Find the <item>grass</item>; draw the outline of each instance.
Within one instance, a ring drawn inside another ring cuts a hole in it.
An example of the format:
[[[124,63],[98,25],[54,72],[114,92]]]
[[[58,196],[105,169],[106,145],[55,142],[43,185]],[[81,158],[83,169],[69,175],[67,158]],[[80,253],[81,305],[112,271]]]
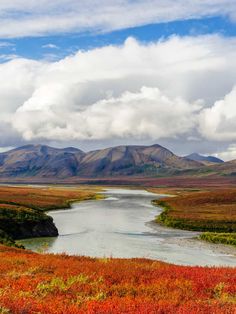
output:
[[[236,233],[219,233],[205,232],[198,237],[202,240],[203,240],[214,243],[231,245],[236,246]]]
[[[80,314],[84,313],[95,314],[118,314],[122,313],[131,314],[181,314],[206,314],[210,313],[221,314],[235,314],[236,302],[236,268],[223,267],[219,268],[214,267],[210,268],[181,266],[172,265],[162,262],[144,259],[124,259],[102,258],[102,259],[61,255],[39,254],[24,250],[0,246],[0,309],[5,309],[3,313],[26,314],[35,313],[66,314]]]

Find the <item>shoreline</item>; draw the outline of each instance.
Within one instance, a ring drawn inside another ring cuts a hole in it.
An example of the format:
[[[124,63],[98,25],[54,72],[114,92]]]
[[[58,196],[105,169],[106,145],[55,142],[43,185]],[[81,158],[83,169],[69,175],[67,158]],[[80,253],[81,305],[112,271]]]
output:
[[[204,247],[210,249],[214,252],[218,253],[227,254],[225,255],[236,257],[236,247],[229,245],[212,243],[210,242],[204,241],[193,235],[193,237],[176,237],[174,240],[172,237],[171,241],[169,240],[164,240],[169,244],[176,244],[180,246],[181,247],[183,243],[186,245],[192,246],[196,246],[196,249],[200,247]],[[145,223],[148,225],[153,229],[157,231],[160,228],[164,229],[162,230],[167,230],[180,231],[187,234],[191,233],[195,233],[196,235],[197,236],[201,234],[201,232],[185,230],[168,227],[157,223],[154,219],[152,221]],[[235,261],[235,265],[236,267],[236,263]]]
[[[223,246],[218,246],[208,243],[203,242],[195,238],[201,233],[178,229],[170,228],[157,224],[153,219],[154,215],[160,213],[161,209],[153,206],[151,207],[153,208],[151,217],[142,223],[147,226],[149,230],[144,231],[144,235],[152,235],[156,243],[154,248],[156,252],[152,257],[143,253],[142,257],[156,261],[165,261],[177,265],[198,265],[203,267],[211,264],[216,267],[220,265],[230,267],[234,267],[236,254],[230,248]],[[89,252],[85,253],[82,251],[74,249],[74,251],[69,248],[69,251],[65,247],[65,252],[70,255],[84,255],[86,256],[102,258],[103,255],[93,255]],[[193,251],[193,245],[196,252],[200,249],[205,257],[202,261],[198,258],[191,258],[191,253],[187,256],[186,254]],[[32,243],[28,243],[28,248],[35,251],[40,247],[41,241],[37,242],[32,239]],[[128,257],[119,254],[117,257],[124,258],[142,258],[138,254]],[[171,260],[171,254],[176,254],[181,256],[185,256],[187,260],[182,259],[183,263],[180,263],[181,259],[173,255],[173,260]],[[59,253],[62,251],[53,251],[49,239],[49,252],[54,253]],[[213,261],[214,251],[218,255],[220,260]],[[227,257],[220,258],[222,254],[233,258],[231,262]],[[97,205],[91,204],[89,200],[90,207],[96,206],[103,207],[103,204]],[[162,194],[155,193],[154,197],[162,197]],[[61,209],[60,212],[64,212],[69,209]],[[168,250],[165,258],[165,247]],[[163,248],[159,243],[159,239],[163,244]],[[149,197],[149,203],[151,206],[151,200]],[[42,238],[42,248],[44,244]],[[59,239],[59,243],[64,240]],[[61,236],[64,235],[62,230]],[[169,252],[173,249],[173,253]],[[112,204],[108,205],[112,207]],[[153,235],[151,234],[153,229]],[[181,251],[182,247],[184,251]],[[162,247],[164,251],[162,252]]]

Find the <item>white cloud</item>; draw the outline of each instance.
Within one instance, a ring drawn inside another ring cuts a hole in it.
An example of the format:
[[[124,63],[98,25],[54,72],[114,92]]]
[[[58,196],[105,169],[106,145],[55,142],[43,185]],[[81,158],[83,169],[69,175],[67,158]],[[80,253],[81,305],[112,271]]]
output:
[[[206,0],[202,1],[196,0],[139,0],[135,1],[131,0],[79,0],[53,0],[49,1],[43,0],[39,1],[33,0],[1,0],[0,5],[0,37],[9,37],[36,36],[66,32],[102,31],[102,32],[149,24],[204,17],[224,15],[229,16],[232,20],[236,20],[236,4],[234,0]],[[91,17],[91,11],[93,16]]]
[[[14,54],[0,54],[0,62],[3,62],[15,59],[19,57],[18,55]]]
[[[181,134],[185,134],[194,127],[196,120],[194,113],[199,111],[201,107],[199,104],[191,104],[181,99],[170,99],[160,92],[159,88],[150,88],[144,87],[137,93],[126,92],[117,98],[111,98],[102,100],[81,110],[75,111],[65,110],[65,106],[66,102],[74,101],[71,96],[72,92],[71,87],[65,86],[45,86],[41,89],[36,91],[32,98],[28,101],[19,109],[14,117],[14,126],[23,136],[27,140],[46,138],[51,140],[60,139],[66,140],[87,139],[122,138],[138,137],[161,138],[175,137]],[[37,115],[38,119],[32,120],[32,115]],[[56,107],[52,104],[57,103]]]
[[[224,160],[224,161],[228,161],[236,159],[236,144],[231,144],[226,151],[223,151],[215,154],[215,156]]]
[[[230,92],[236,83],[236,39],[214,35],[210,36],[188,37],[183,38],[175,36],[167,40],[148,44],[143,44],[132,38],[127,39],[122,46],[108,46],[87,51],[81,51],[56,62],[36,61],[17,58],[0,65],[0,72],[5,74],[0,77],[0,120],[1,124],[5,123],[4,136],[6,141],[7,128],[12,135],[27,141],[70,141],[100,139],[151,139],[156,140],[164,138],[171,139],[181,137],[181,141],[200,137],[197,128],[204,138],[212,138],[216,140],[235,139],[224,134],[233,134],[234,111],[233,102],[235,91]],[[225,130],[221,121],[222,114],[215,109],[219,99],[224,99],[220,107],[220,112],[224,112],[224,119],[228,118]],[[216,122],[210,123],[205,119],[214,117]],[[212,136],[217,128],[219,134],[216,138]],[[2,135],[0,131],[0,144]]]
[[[10,48],[15,47],[15,44],[9,42],[1,41],[0,42],[0,48],[7,48],[12,47]]]
[[[236,85],[230,93],[226,95],[223,99],[216,101],[213,106],[202,111],[200,118],[200,131],[206,138],[218,141],[231,141],[236,140]]]
[[[59,49],[59,47],[57,45],[49,43],[50,44],[46,44],[42,46],[42,48],[49,49]]]

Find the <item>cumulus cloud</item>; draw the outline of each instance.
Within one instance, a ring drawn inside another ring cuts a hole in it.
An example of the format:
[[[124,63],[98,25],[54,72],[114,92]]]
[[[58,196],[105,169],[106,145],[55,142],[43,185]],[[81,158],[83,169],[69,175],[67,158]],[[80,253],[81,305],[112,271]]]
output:
[[[219,158],[220,158],[225,161],[228,161],[236,159],[236,144],[230,144],[226,150],[222,151],[219,152],[214,155]]]
[[[200,131],[206,138],[219,141],[231,141],[236,140],[236,85],[230,93],[226,95],[223,99],[216,101],[214,105],[211,107],[203,110],[200,115]]]
[[[104,32],[154,23],[168,22],[172,21],[213,16],[229,16],[232,20],[236,20],[236,4],[234,0],[206,0],[202,1],[196,0],[135,0],[79,0],[53,0],[49,1],[43,0],[39,1],[33,0],[1,0],[0,5],[0,37],[9,37],[36,36],[66,32],[79,32],[90,31],[95,32],[100,31]],[[91,20],[91,10],[94,14]]]
[[[152,139],[156,141],[160,139],[174,139],[180,137],[182,141],[190,139],[203,137],[215,140],[234,140],[235,121],[234,108],[236,73],[236,38],[226,38],[216,35],[209,36],[189,37],[183,38],[176,36],[158,42],[146,44],[141,43],[132,38],[127,39],[122,46],[107,46],[87,51],[79,51],[75,54],[55,62],[26,60],[18,58],[0,65],[0,72],[5,74],[0,76],[0,123],[5,125],[5,130],[9,129],[9,134],[27,141],[64,141],[122,139]]]
[[[62,86],[50,86],[48,91],[46,87],[36,92],[33,97],[17,110],[14,120],[14,126],[23,136],[26,140],[30,140],[40,138],[72,140],[75,139],[101,139],[114,137],[119,138],[141,137],[158,138],[174,137],[186,133],[194,127],[196,120],[194,113],[200,110],[201,106],[197,103],[191,104],[180,98],[174,99],[170,99],[160,92],[159,88],[152,88],[142,87],[140,91],[136,93],[126,92],[117,98],[110,98],[99,101],[81,110],[76,111],[70,110],[65,110],[64,103],[70,99],[72,90],[64,90],[68,87]],[[34,114],[38,116],[37,120],[31,120]],[[45,92],[49,96],[45,99]],[[63,94],[63,99],[61,99],[61,91]],[[57,106],[52,105],[56,102]],[[64,97],[67,93],[68,97]]]

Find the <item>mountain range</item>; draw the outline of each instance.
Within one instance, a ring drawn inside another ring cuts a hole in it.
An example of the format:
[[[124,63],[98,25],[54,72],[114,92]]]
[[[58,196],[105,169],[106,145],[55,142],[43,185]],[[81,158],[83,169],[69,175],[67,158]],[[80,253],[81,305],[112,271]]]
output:
[[[228,162],[225,163],[221,160],[210,156],[206,157],[196,154],[197,153],[184,157],[177,156],[169,150],[157,144],[150,146],[139,146],[135,145],[121,146],[92,151],[86,153],[79,149],[71,147],[65,148],[55,148],[44,145],[28,145],[11,150],[0,154],[0,178],[8,179],[19,178],[45,178],[64,179],[76,177],[87,178],[97,178],[119,176],[158,176],[200,173],[217,173],[218,170],[230,174],[235,173],[236,161]]]

